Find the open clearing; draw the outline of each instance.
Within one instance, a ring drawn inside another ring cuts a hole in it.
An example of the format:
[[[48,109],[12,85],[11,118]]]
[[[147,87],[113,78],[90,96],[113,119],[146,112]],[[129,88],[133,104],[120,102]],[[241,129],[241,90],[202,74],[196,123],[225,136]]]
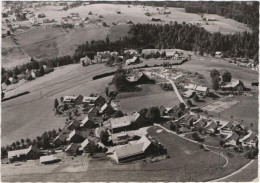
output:
[[[128,34],[128,32],[130,25],[126,24],[128,20],[137,23],[156,23],[150,21],[150,17],[156,17],[160,18],[163,20],[160,24],[170,23],[170,21],[181,23],[184,21],[191,24],[198,23],[203,27],[210,32],[219,32],[226,34],[246,31],[250,32],[251,30],[244,24],[216,15],[211,15],[205,14],[204,17],[209,17],[214,18],[218,21],[209,22],[206,26],[206,22],[202,21],[200,15],[191,13],[185,13],[184,8],[168,8],[167,10],[172,12],[168,15],[159,14],[155,7],[130,6],[129,9],[127,5],[105,4],[91,4],[93,5],[82,6],[70,9],[67,11],[62,11],[60,7],[53,6],[39,7],[37,13],[45,13],[46,18],[53,19],[60,21],[62,17],[66,17],[72,13],[79,13],[81,18],[89,17],[91,21],[99,19],[99,14],[105,17],[100,19],[108,24],[111,27],[105,27],[97,24],[88,24],[83,28],[79,27],[72,29],[68,29],[65,31],[59,28],[50,28],[46,29],[44,25],[43,28],[32,30],[14,37],[17,39],[18,45],[14,46],[12,44],[8,47],[5,45],[9,38],[3,38],[2,48],[4,55],[2,53],[2,63],[4,67],[12,67],[19,64],[28,62],[30,57],[42,58],[69,55],[73,54],[77,45],[93,40],[103,40],[108,36],[113,41],[117,40],[122,37]],[[149,17],[144,14],[149,11],[153,16]],[[88,15],[89,11],[92,11],[93,15]],[[121,11],[121,14],[117,14],[116,10]],[[114,26],[112,23],[118,24]],[[163,7],[159,9],[162,11]],[[24,52],[20,50],[22,48]]]

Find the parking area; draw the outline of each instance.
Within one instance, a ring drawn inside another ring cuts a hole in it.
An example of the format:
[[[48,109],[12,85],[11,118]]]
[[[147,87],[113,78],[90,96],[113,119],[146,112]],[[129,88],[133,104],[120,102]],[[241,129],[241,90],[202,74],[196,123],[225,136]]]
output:
[[[214,112],[219,113],[225,110],[226,109],[227,109],[236,104],[240,102],[236,100],[232,100],[234,101],[217,101],[208,105],[204,106],[202,109],[206,111],[210,111]]]

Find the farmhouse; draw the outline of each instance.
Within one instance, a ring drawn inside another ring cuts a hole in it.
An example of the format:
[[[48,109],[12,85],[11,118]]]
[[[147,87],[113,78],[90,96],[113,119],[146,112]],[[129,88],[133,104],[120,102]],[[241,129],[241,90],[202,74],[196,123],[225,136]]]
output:
[[[235,132],[231,133],[225,138],[225,145],[228,146],[236,146],[239,139],[239,135]]]
[[[71,142],[78,143],[82,142],[84,139],[81,134],[80,131],[74,130],[69,134],[69,135],[67,139],[67,141]]]
[[[53,142],[56,147],[62,145],[66,143],[67,136],[63,134],[58,135],[56,138],[55,138]]]
[[[223,125],[220,129],[220,134],[224,135],[228,135],[232,133],[234,130],[235,132],[236,126],[231,122],[227,122],[227,123]]]
[[[80,125],[78,121],[77,120],[73,120],[75,121],[70,122],[67,127],[67,129],[71,131],[77,129]]]
[[[130,119],[126,116],[124,116],[122,117],[109,119],[108,121],[109,127],[108,125],[109,129],[113,132],[111,133],[117,133],[123,131],[124,131],[130,128],[131,123]]]
[[[111,115],[114,111],[114,109],[110,104],[106,103],[101,107],[101,108],[99,112],[100,114],[107,115]]]
[[[93,118],[98,116],[99,110],[97,107],[92,107],[88,112],[88,116],[89,118]]]
[[[48,164],[55,163],[60,161],[60,159],[53,155],[49,155],[45,156],[41,156],[40,159],[40,163],[43,164]]]
[[[249,131],[249,133],[241,139],[238,141],[242,143],[242,146],[252,147],[256,147],[256,143],[258,139],[258,138],[254,132],[253,131]]]
[[[212,122],[208,122],[208,123],[204,128],[204,129],[208,134],[212,134],[216,132],[218,125],[215,121],[210,121]]]
[[[140,63],[140,61],[139,57],[134,56],[133,58],[126,60],[126,65],[129,65],[136,64]]]
[[[22,160],[24,160],[37,159],[39,156],[39,149],[34,146],[31,145],[31,146],[26,149],[15,150],[13,151],[8,151],[8,158],[10,162]]]
[[[73,101],[78,97],[74,96],[64,96],[63,101],[65,103],[73,103]]]
[[[158,153],[159,148],[159,145],[152,142],[145,136],[143,136],[135,143],[131,143],[128,145],[124,146],[121,148],[115,150],[112,158],[118,163],[129,162],[129,161],[141,159],[148,155]]]
[[[94,152],[96,148],[96,147],[95,143],[87,138],[81,143],[81,146],[79,147],[79,151],[82,151],[87,153]]]
[[[209,89],[207,87],[199,86],[192,84],[188,84],[190,85],[185,85],[184,88],[185,89],[189,91],[190,90],[191,90],[189,93],[193,93],[191,91],[193,91],[194,91],[199,94],[207,95],[209,91]]]
[[[225,83],[221,85],[223,86],[220,86],[221,90],[226,91],[243,91],[245,87],[244,88],[244,83],[240,80],[234,80],[229,83]]]
[[[75,105],[81,105],[83,100],[83,96],[82,95],[78,95],[74,100],[75,101],[73,101]]]
[[[198,129],[201,128],[205,128],[203,127],[207,126],[207,120],[202,118],[199,119],[193,123],[193,126]]]
[[[87,56],[86,56],[82,58],[80,58],[80,63],[85,64],[83,65],[88,65],[92,64],[92,60]]]
[[[129,140],[133,140],[134,134],[129,132],[120,132],[122,133],[113,134],[112,133],[111,138],[113,145],[120,145],[128,143]]]
[[[95,128],[96,125],[95,124],[92,120],[89,119],[89,116],[86,116],[81,122],[80,127],[85,128],[86,128],[90,129]]]
[[[167,110],[163,105],[159,105],[161,106],[158,106],[159,112],[160,110],[160,115],[163,116],[166,114]]]
[[[172,114],[176,112],[178,110],[178,106],[176,105],[170,108],[166,108],[168,114]]]
[[[95,97],[83,97],[82,103],[84,104],[88,104],[89,105],[101,107],[102,106],[106,103],[106,100],[100,95],[99,95]]]
[[[127,54],[129,54],[131,57],[136,56],[138,55],[138,51],[136,50],[131,49],[129,50],[125,50],[124,52],[125,56]]]
[[[65,150],[65,151],[67,154],[68,155],[76,155],[78,153],[79,147],[79,146],[73,143],[71,143]]]

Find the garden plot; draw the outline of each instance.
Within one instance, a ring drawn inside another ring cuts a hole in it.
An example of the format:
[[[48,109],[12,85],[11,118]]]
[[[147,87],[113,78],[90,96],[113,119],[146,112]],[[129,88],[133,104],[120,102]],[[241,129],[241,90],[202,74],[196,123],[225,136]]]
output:
[[[225,101],[227,102],[222,101],[218,101],[205,106],[205,107],[202,108],[203,110],[210,111],[218,113],[224,111],[226,109],[227,109],[236,104],[240,102],[235,100],[233,101]]]

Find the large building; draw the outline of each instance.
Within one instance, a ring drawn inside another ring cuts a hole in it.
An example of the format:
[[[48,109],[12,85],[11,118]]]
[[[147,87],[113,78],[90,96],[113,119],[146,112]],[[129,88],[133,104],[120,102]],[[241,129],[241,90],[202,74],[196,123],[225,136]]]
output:
[[[13,151],[8,151],[8,158],[10,162],[22,160],[24,160],[37,159],[39,156],[39,149],[34,146],[31,145],[31,146],[26,149],[15,150]]]

